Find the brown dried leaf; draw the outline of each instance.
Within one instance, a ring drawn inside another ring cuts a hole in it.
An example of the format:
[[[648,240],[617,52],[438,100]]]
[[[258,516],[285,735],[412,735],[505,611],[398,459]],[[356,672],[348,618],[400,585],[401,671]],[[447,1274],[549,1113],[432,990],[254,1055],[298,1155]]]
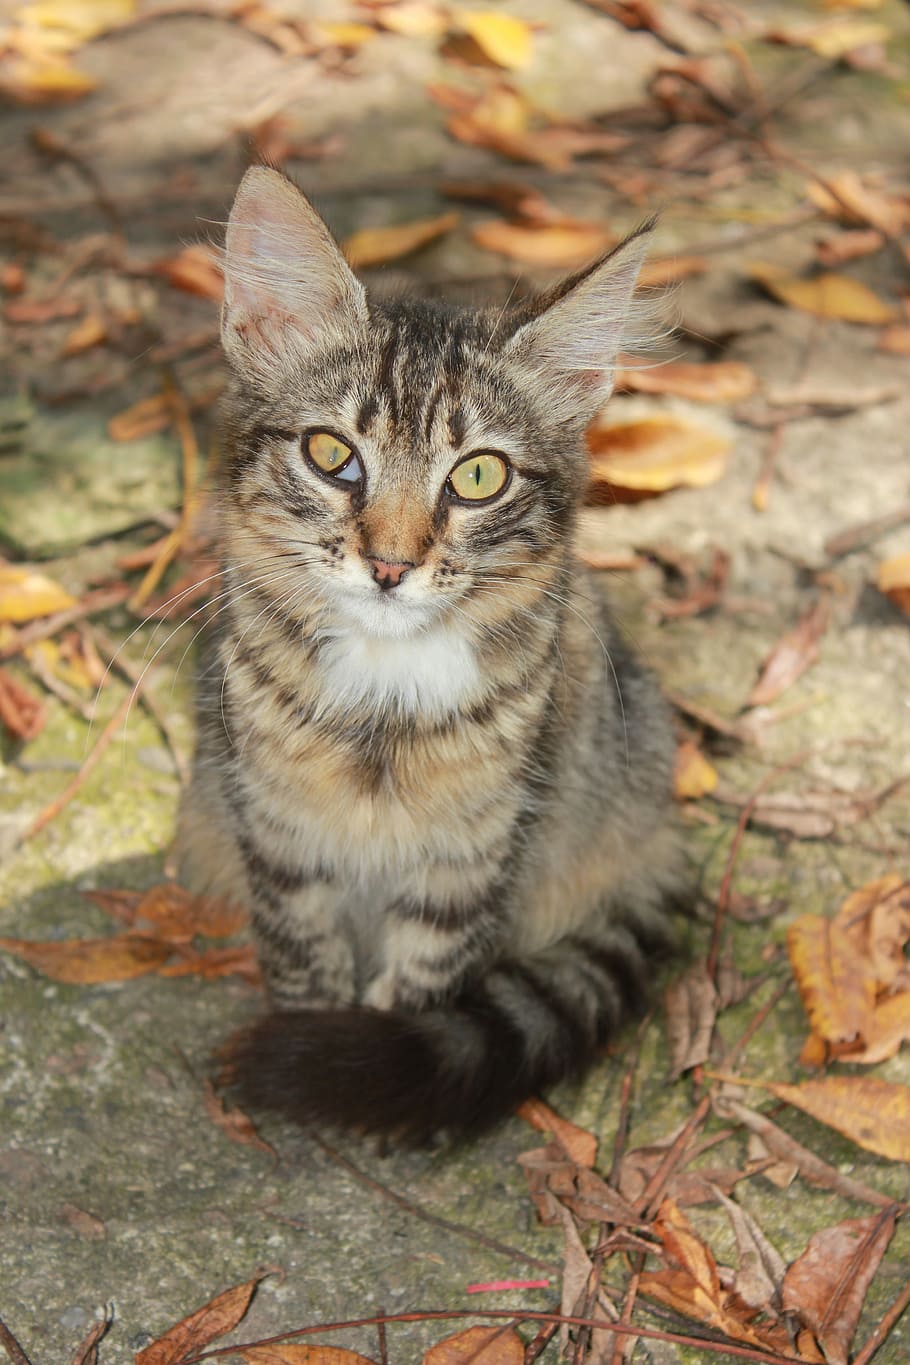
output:
[[[83,304],[77,299],[65,296],[60,296],[43,300],[39,299],[17,298],[5,305],[3,312],[7,322],[26,324],[51,322],[76,316],[83,311]]]
[[[73,1356],[70,1365],[98,1365],[99,1354],[98,1345],[110,1328],[113,1317],[106,1315],[113,1310],[109,1308],[105,1310],[105,1316],[100,1320],[93,1323],[80,1343]]]
[[[718,781],[718,773],[693,740],[686,739],[677,746],[674,764],[673,783],[674,795],[679,800],[696,800],[714,790]]]
[[[376,1365],[373,1361],[356,1352],[343,1348],[326,1345],[312,1345],[296,1342],[278,1343],[248,1347],[238,1353],[251,1365]]]
[[[473,40],[486,58],[495,65],[510,70],[521,70],[531,62],[533,35],[530,25],[520,18],[498,11],[456,9],[453,15],[455,25]]]
[[[203,1082],[203,1098],[207,1114],[232,1142],[258,1149],[277,1162],[277,1154],[272,1146],[259,1135],[253,1122],[247,1114],[237,1106],[227,1107],[224,1099],[218,1095],[211,1081],[207,1079]]]
[[[209,979],[215,979],[231,975],[239,976],[249,984],[256,986],[261,984],[261,975],[253,945],[247,945],[213,948],[199,951],[172,945],[180,955],[178,959],[157,969],[160,976],[171,978],[194,975]]]
[[[158,940],[125,933],[104,939],[79,939],[45,942],[0,937],[0,949],[10,952],[53,980],[69,984],[92,984],[131,979],[155,970],[171,955],[171,946]]]
[[[778,28],[767,31],[764,36],[769,41],[790,46],[807,47],[821,57],[836,61],[857,48],[886,41],[890,34],[888,27],[878,22],[861,20],[844,17],[838,17],[811,23],[795,25],[791,28]]]
[[[567,220],[559,223],[513,223],[499,219],[476,225],[471,234],[475,242],[483,248],[526,263],[547,267],[564,267],[583,264],[609,249],[615,242],[615,237],[599,224]]]
[[[829,614],[829,600],[822,595],[800,619],[792,629],[784,634],[764,661],[759,678],[748,698],[747,705],[753,707],[767,704],[777,698],[817,661],[819,654],[819,642],[828,624]]]
[[[788,306],[825,318],[865,324],[883,324],[897,320],[897,312],[859,281],[847,276],[831,273],[823,273],[810,278],[801,278],[789,275],[772,265],[754,263],[749,270],[750,276],[780,302]]]
[[[889,988],[906,965],[903,949],[910,938],[910,884],[897,874],[890,874],[868,883],[847,897],[838,911],[835,922],[851,938],[857,953],[867,957],[875,983],[880,988]]]
[[[601,497],[611,488],[628,489],[655,494],[679,486],[703,487],[718,480],[724,473],[731,443],[727,437],[671,415],[657,415],[639,421],[610,424],[608,419],[597,419],[588,429],[587,440],[592,459],[592,480],[594,492]]]
[[[749,396],[755,389],[757,380],[753,370],[741,361],[702,363],[672,362],[650,369],[618,369],[616,377],[616,387],[623,390],[657,394],[671,394],[697,401],[710,402],[730,402]]]
[[[887,559],[879,564],[877,572],[877,588],[905,613],[910,614],[910,553]]]
[[[177,1323],[136,1355],[134,1365],[177,1365],[184,1357],[205,1349],[210,1343],[233,1329],[244,1317],[256,1288],[265,1275],[261,1275],[220,1293],[203,1306]]]
[[[446,181],[439,186],[440,192],[447,197],[462,201],[489,205],[508,215],[510,219],[517,219],[528,223],[551,224],[565,221],[565,214],[554,205],[532,185],[507,180],[503,181]]]
[[[717,1190],[716,1196],[726,1211],[733,1227],[737,1245],[738,1266],[733,1287],[740,1300],[750,1308],[774,1311],[779,1302],[780,1290],[785,1271],[785,1263],[775,1247],[770,1243],[753,1217],[746,1209]]]
[[[71,1231],[88,1240],[101,1240],[107,1237],[107,1229],[103,1220],[78,1206],[65,1201],[60,1207],[60,1219]]]
[[[814,1033],[828,1043],[835,1045],[868,1037],[875,999],[875,984],[868,960],[857,953],[855,944],[847,933],[835,923],[814,915],[803,915],[790,926],[787,937],[787,948],[800,993]]]
[[[0,622],[23,623],[64,610],[76,605],[76,598],[48,576],[26,565],[0,564]]]
[[[894,1232],[896,1211],[892,1208],[866,1218],[845,1220],[812,1236],[805,1251],[788,1269],[783,1282],[782,1299],[784,1311],[796,1315],[815,1335],[824,1351],[824,1360],[830,1365],[848,1365],[849,1350],[869,1286]]]
[[[7,669],[0,667],[0,722],[11,735],[24,741],[29,741],[38,735],[44,727],[47,717],[47,707],[41,699],[35,696]]]
[[[875,228],[863,228],[839,232],[837,235],[818,239],[815,244],[817,256],[822,264],[829,268],[836,267],[871,254],[884,247],[885,237]]]
[[[718,1009],[717,991],[704,963],[696,962],[666,988],[664,999],[667,1031],[670,1050],[670,1067],[671,1079],[675,1079],[684,1072],[707,1061]]]
[[[363,229],[353,234],[342,244],[344,252],[352,267],[360,269],[374,267],[406,256],[424,247],[452,230],[459,221],[459,214],[452,212],[430,218],[383,228]]]
[[[160,260],[152,268],[155,273],[161,275],[174,287],[188,293],[220,302],[223,296],[223,272],[211,248],[197,244],[188,246],[174,256]]]
[[[888,1059],[896,1054],[905,1041],[910,1041],[910,990],[905,990],[896,995],[885,998],[878,1002],[865,1036],[865,1047],[858,1052],[851,1051],[848,1058],[850,1062],[872,1065]]]
[[[796,1085],[769,1082],[767,1089],[776,1096],[844,1135],[861,1147],[892,1160],[910,1162],[910,1088],[887,1082],[876,1077],[830,1076]]]
[[[880,335],[878,345],[879,350],[893,354],[910,355],[910,324],[895,323],[883,329]]]
[[[847,170],[827,178],[824,184],[814,179],[807,184],[806,192],[811,201],[831,217],[845,222],[871,226],[887,236],[899,236],[910,224],[910,198],[906,195],[891,195],[871,185],[853,170]]]
[[[138,401],[109,420],[107,430],[111,439],[120,442],[131,441],[165,429],[173,420],[173,407],[165,393],[160,393]]]
[[[524,1344],[511,1327],[473,1327],[445,1338],[430,1348],[423,1358],[422,1365],[524,1365]]]
[[[595,1135],[563,1118],[541,1099],[532,1098],[522,1104],[516,1111],[517,1115],[539,1131],[552,1133],[572,1161],[579,1167],[591,1168],[595,1165],[598,1141]]]
[[[643,289],[658,288],[682,279],[705,273],[708,267],[706,259],[698,256],[677,256],[664,258],[656,257],[645,261],[638,275],[638,286]]]
[[[130,924],[141,932],[149,932],[157,937],[175,942],[188,942],[196,935],[212,938],[228,937],[240,931],[247,922],[247,914],[240,906],[227,901],[195,895],[174,882],[165,882],[150,889],[137,898],[131,909]],[[100,893],[109,896],[117,893]]]
[[[62,356],[68,356],[81,353],[105,342],[107,338],[107,327],[103,318],[99,314],[91,313],[86,315],[83,319],[68,335],[61,352]]]

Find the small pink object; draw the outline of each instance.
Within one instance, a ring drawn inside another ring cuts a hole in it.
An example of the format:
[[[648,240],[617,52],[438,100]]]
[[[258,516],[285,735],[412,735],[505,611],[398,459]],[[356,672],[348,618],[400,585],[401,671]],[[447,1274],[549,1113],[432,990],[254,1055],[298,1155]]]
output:
[[[466,1293],[494,1292],[521,1289],[545,1289],[550,1287],[550,1281],[546,1278],[536,1280],[504,1280],[471,1284],[466,1286]]]

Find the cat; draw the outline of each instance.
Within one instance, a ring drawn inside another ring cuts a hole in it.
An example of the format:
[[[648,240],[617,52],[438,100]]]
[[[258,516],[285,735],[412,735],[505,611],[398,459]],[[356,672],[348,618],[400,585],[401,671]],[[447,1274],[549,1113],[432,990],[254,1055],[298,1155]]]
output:
[[[534,1093],[583,1070],[622,1018],[644,999],[681,882],[671,802],[672,730],[655,682],[619,637],[573,547],[578,512],[587,482],[584,428],[606,399],[648,235],[647,227],[543,296],[512,310],[460,311],[436,301],[377,301],[367,296],[315,209],[281,172],[257,165],[241,181],[226,230],[222,340],[231,375],[225,406],[219,534],[224,586],[199,683],[198,755],[178,823],[183,877],[197,888],[247,903],[273,1011],[229,1044],[227,1074],[249,1105],[279,1110],[305,1124],[323,1122],[419,1142],[440,1131],[465,1136],[490,1126]]]

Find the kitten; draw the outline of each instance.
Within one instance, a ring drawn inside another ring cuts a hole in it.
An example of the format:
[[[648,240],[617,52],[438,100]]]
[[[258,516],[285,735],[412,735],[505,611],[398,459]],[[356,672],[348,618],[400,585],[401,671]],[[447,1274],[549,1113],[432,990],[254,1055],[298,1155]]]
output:
[[[281,1110],[303,1122],[324,1121],[420,1140],[439,1129],[467,1133],[491,1124],[532,1093],[582,1069],[647,986],[679,876],[670,801],[671,729],[655,684],[617,635],[573,549],[576,520],[588,477],[583,430],[606,398],[647,234],[640,231],[603,260],[514,312],[459,312],[438,302],[379,302],[367,297],[315,210],[281,173],[256,166],[242,180],[227,227],[222,340],[233,375],[227,398],[219,529],[225,588],[200,683],[198,756],[179,824],[184,876],[198,887],[248,903],[274,1012],[234,1040],[228,1070],[251,1104]]]

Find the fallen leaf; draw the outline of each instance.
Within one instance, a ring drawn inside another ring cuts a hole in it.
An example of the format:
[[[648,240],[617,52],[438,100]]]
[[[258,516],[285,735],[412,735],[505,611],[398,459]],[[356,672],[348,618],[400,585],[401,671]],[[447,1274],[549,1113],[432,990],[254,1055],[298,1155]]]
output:
[[[88,897],[107,910],[115,905],[118,917],[140,932],[150,931],[154,936],[177,942],[188,942],[196,935],[213,938],[228,937],[240,931],[247,923],[247,915],[242,908],[228,901],[195,895],[174,882],[164,882],[144,892],[94,891],[87,893]]]
[[[780,302],[820,317],[857,323],[882,324],[894,321],[897,316],[896,311],[860,282],[850,277],[833,273],[825,273],[809,278],[791,276],[774,266],[755,262],[749,269],[750,276]]]
[[[777,698],[817,661],[819,654],[819,642],[828,624],[829,606],[827,597],[821,596],[790,631],[786,632],[774,647],[763,663],[759,678],[752,690],[746,704],[750,707],[765,705]]]
[[[881,23],[847,18],[833,18],[828,20],[766,31],[764,37],[769,41],[789,46],[807,47],[819,56],[832,60],[837,60],[856,48],[886,41],[890,34],[888,27]]]
[[[910,324],[902,324],[896,323],[884,328],[879,337],[878,350],[894,354],[910,355]]]
[[[490,205],[507,214],[510,219],[539,224],[565,222],[566,215],[533,186],[515,181],[445,181],[439,187],[440,192],[447,197],[463,201]]]
[[[787,938],[788,952],[801,997],[814,1033],[828,1043],[835,1044],[855,1041],[868,1035],[875,1001],[875,984],[864,957],[857,954],[855,945],[841,927],[829,920],[811,914],[799,917],[789,928]]]
[[[638,276],[638,287],[643,289],[656,288],[687,278],[705,273],[708,267],[705,258],[696,256],[677,256],[664,258],[654,257],[644,262]]]
[[[220,1293],[203,1306],[174,1325],[160,1337],[141,1350],[135,1357],[135,1365],[178,1365],[183,1358],[204,1349],[214,1340],[232,1330],[244,1317],[256,1288],[265,1275],[261,1275]]]
[[[0,721],[9,734],[26,742],[37,736],[44,727],[47,717],[47,709],[45,703],[33,694],[7,669],[0,667]]]
[[[869,817],[895,790],[894,783],[877,792],[804,789],[800,791],[778,791],[761,795],[755,800],[734,792],[720,782],[713,795],[714,800],[741,808],[750,800],[751,804],[750,823],[787,833],[797,838],[812,839],[827,838],[840,828],[847,827]]]
[[[447,23],[446,16],[439,7],[424,0],[401,0],[401,3],[388,4],[384,3],[375,6],[375,20],[380,28],[408,37],[437,37],[446,31]]]
[[[850,938],[856,953],[867,960],[871,977],[879,988],[889,988],[906,965],[904,948],[910,938],[910,884],[897,874],[889,874],[864,885],[849,895],[838,910],[835,922]]]
[[[435,1344],[424,1355],[422,1365],[523,1365],[525,1354],[523,1341],[512,1328],[508,1327],[473,1327],[450,1336]]]
[[[702,487],[717,481],[724,473],[731,444],[729,438],[675,416],[662,414],[632,422],[616,423],[597,418],[588,430],[587,440],[592,459],[591,466],[593,489],[601,497],[612,487],[656,493],[680,486]]]
[[[824,1351],[824,1360],[830,1365],[848,1365],[849,1352],[868,1289],[894,1232],[897,1208],[891,1208],[866,1218],[846,1220],[812,1235],[806,1249],[788,1268],[782,1285],[782,1304],[784,1311],[794,1315],[813,1332]]]
[[[76,316],[83,311],[83,304],[76,298],[61,295],[47,300],[23,298],[17,298],[5,305],[3,310],[4,316],[8,322],[23,324],[44,323]]]
[[[875,228],[857,228],[840,232],[836,235],[818,239],[815,244],[817,256],[822,264],[829,268],[839,266],[853,260],[862,258],[879,250],[885,245],[885,237]]]
[[[98,1348],[99,1343],[107,1333],[113,1321],[113,1307],[109,1305],[105,1308],[103,1317],[91,1325],[76,1350],[69,1365],[98,1365],[99,1357]]]
[[[854,171],[848,170],[826,178],[824,182],[812,180],[807,184],[806,192],[811,201],[833,218],[851,223],[867,224],[888,236],[897,236],[910,226],[910,197],[903,195],[891,195],[870,184]]]
[[[785,1263],[750,1213],[744,1208],[717,1189],[716,1196],[729,1217],[737,1243],[738,1265],[734,1282],[735,1292],[747,1307],[758,1310],[777,1304],[785,1271]]]
[[[102,939],[76,939],[44,942],[0,937],[0,948],[23,960],[52,980],[69,984],[95,984],[132,979],[156,970],[171,954],[171,946],[156,939],[130,934],[121,934]]]
[[[154,273],[162,276],[174,287],[188,293],[220,302],[223,296],[223,271],[211,248],[197,244],[188,246],[174,256],[157,261],[152,267]]]
[[[321,46],[333,46],[352,51],[356,50],[377,37],[377,30],[369,25],[353,21],[340,21],[336,22],[317,20],[308,27],[308,35]]]
[[[351,235],[342,245],[344,253],[352,267],[360,269],[374,267],[406,256],[424,247],[452,230],[460,219],[458,214],[451,212],[436,217],[382,228],[363,229]]]
[[[677,746],[674,764],[673,784],[674,794],[678,800],[696,800],[714,790],[718,781],[718,772],[704,755],[695,742],[691,740],[684,740]]]
[[[615,237],[599,224],[568,221],[556,224],[538,223],[533,224],[513,223],[499,219],[477,224],[470,234],[479,246],[517,260],[538,266],[561,267],[583,264],[615,245]]]
[[[910,1088],[868,1076],[830,1076],[796,1085],[768,1082],[767,1089],[776,1096],[839,1132],[864,1149],[896,1161],[910,1162]]]
[[[65,1201],[60,1208],[61,1221],[72,1231],[84,1238],[90,1240],[101,1240],[107,1237],[107,1229],[103,1220],[76,1205]]]
[[[376,1365],[373,1361],[356,1352],[343,1348],[326,1345],[312,1345],[296,1342],[276,1343],[247,1347],[239,1353],[251,1365]]]
[[[232,1142],[258,1149],[277,1162],[277,1154],[272,1146],[259,1135],[252,1120],[241,1108],[234,1106],[227,1108],[224,1099],[217,1094],[211,1081],[206,1079],[203,1084],[203,1098],[207,1114]]]
[[[53,580],[29,565],[0,564],[0,622],[24,623],[75,606],[77,599]]]
[[[566,147],[564,138],[549,136],[573,130],[546,128],[534,130],[530,128],[531,107],[524,96],[507,84],[502,83],[489,88],[481,97],[472,97],[452,87],[432,86],[428,91],[431,97],[444,107],[453,110],[445,126],[452,137],[469,145],[488,148],[516,160],[538,164],[554,171],[566,170],[571,163],[571,156]]]
[[[171,962],[157,969],[159,975],[169,978],[193,975],[208,979],[215,979],[234,974],[254,986],[260,985],[262,979],[253,945],[244,945],[197,950],[190,948],[176,948],[179,954],[178,960]]]
[[[675,1080],[684,1072],[707,1061],[719,1004],[717,990],[703,963],[695,963],[669,985],[664,994],[665,1015],[670,1054],[670,1079]]]
[[[876,581],[878,589],[905,613],[910,614],[910,553],[887,559],[878,565]]]
[[[453,15],[454,24],[475,42],[486,58],[499,67],[514,70],[524,69],[530,62],[532,53],[532,31],[530,25],[518,17],[500,11],[456,9]]]
[[[579,1167],[593,1168],[596,1158],[598,1140],[595,1135],[563,1118],[541,1099],[533,1098],[524,1102],[516,1111],[517,1115],[539,1131],[552,1133],[572,1161]]]
[[[90,313],[69,333],[64,343],[61,354],[67,356],[81,353],[91,348],[104,343],[107,338],[107,327],[103,318],[97,314]]]
[[[130,21],[136,13],[136,0],[32,0],[27,15],[29,27],[44,33],[47,42],[57,50],[64,48],[74,49],[102,34],[110,31]]]
[[[138,401],[109,420],[107,428],[108,434],[113,441],[126,442],[163,430],[173,422],[173,406],[163,392]]]
[[[75,67],[64,57],[54,58],[49,55],[45,58],[14,61],[0,73],[0,93],[12,101],[27,105],[63,103],[82,98],[97,87],[97,80]]]
[[[756,389],[757,380],[753,370],[741,361],[702,363],[672,362],[651,368],[616,370],[616,390],[675,395],[696,401],[711,402],[730,402],[746,397]]]

